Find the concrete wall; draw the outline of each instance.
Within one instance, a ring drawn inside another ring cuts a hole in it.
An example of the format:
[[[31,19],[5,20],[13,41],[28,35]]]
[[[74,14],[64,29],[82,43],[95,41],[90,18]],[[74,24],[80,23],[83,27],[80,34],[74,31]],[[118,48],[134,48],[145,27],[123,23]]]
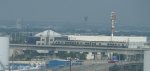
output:
[[[1,70],[3,69],[3,65],[6,69],[8,67],[9,59],[9,38],[7,37],[0,37],[0,64],[1,62],[0,69],[1,67],[0,71]]]
[[[150,51],[144,51],[144,70],[142,71],[150,71]]]

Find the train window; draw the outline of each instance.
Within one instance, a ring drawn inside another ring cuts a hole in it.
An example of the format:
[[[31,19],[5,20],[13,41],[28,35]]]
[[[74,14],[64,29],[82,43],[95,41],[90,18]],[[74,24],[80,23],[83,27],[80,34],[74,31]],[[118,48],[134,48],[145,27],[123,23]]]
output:
[[[70,44],[73,44],[73,42],[70,42]]]
[[[114,46],[117,46],[117,44],[114,44]]]
[[[44,45],[44,43],[41,44]]]
[[[101,43],[98,44],[101,45]]]
[[[77,45],[79,45],[79,42],[76,42]]]
[[[71,43],[72,42],[68,42],[69,46]]]
[[[45,41],[45,39],[42,39],[42,41]]]
[[[68,44],[70,42],[65,42],[65,44]]]
[[[112,43],[112,46],[114,46],[114,43]]]
[[[74,45],[75,42],[73,40],[72,44]]]
[[[124,44],[121,45],[124,46]]]
[[[85,45],[89,45],[89,43],[87,42],[85,42]]]
[[[60,44],[59,40],[58,43],[59,44]]]
[[[108,46],[111,44],[107,43],[107,47]]]
[[[112,46],[112,43],[108,44],[111,46]]]
[[[80,45],[82,45],[82,42],[80,42]]]
[[[96,45],[96,43],[92,43],[92,45]]]
[[[40,45],[40,43],[37,44]]]
[[[68,44],[71,44],[70,40],[69,42],[68,40]]]
[[[61,44],[64,44],[62,41]]]
[[[50,39],[50,41],[53,41],[53,39]]]
[[[58,44],[57,40],[55,43],[54,41],[54,44]]]

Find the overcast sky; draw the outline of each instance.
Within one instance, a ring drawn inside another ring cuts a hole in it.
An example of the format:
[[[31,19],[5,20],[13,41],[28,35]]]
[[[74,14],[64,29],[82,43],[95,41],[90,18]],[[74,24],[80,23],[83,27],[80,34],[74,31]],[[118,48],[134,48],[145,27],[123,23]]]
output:
[[[108,23],[110,20],[110,15],[111,11],[116,11],[117,13],[117,23],[122,24],[149,24],[150,20],[150,0],[0,0],[0,20],[16,20],[17,18],[21,18],[26,21],[54,21],[73,22],[83,22],[85,16],[88,16],[88,22],[101,23]]]

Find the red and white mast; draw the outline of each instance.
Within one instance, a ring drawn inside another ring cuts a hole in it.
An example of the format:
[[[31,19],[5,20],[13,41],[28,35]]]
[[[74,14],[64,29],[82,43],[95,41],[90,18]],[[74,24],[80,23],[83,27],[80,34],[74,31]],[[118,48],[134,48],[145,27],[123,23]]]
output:
[[[111,12],[111,22],[112,26],[111,29],[112,27],[111,37],[111,41],[113,41],[113,38],[115,30],[115,24],[116,16],[116,12],[112,11],[114,12]]]

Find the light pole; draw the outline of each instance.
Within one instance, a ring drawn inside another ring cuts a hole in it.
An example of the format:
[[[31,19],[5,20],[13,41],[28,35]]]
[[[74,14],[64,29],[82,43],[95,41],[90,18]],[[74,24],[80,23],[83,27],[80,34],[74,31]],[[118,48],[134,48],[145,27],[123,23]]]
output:
[[[72,64],[71,60],[72,62],[71,56],[69,60],[70,60],[70,71],[72,70],[72,68],[71,70]]]

